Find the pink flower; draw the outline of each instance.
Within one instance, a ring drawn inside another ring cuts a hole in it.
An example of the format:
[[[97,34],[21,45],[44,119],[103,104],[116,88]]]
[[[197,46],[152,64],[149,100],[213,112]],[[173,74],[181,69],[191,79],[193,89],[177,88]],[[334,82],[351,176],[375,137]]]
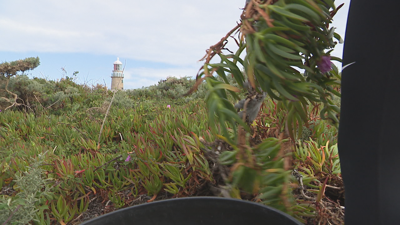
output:
[[[125,161],[126,162],[130,161],[131,157],[129,154]]]
[[[167,105],[167,108],[171,108],[171,106],[169,105]]]
[[[318,67],[323,74],[330,71],[332,68],[332,66],[331,57],[328,55],[324,56],[322,56],[320,61],[317,63]]]

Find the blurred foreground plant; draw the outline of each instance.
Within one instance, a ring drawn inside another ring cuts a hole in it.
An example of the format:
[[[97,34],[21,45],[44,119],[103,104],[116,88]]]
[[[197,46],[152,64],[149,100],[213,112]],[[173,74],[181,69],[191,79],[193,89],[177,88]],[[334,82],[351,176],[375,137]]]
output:
[[[336,67],[330,60],[341,60],[329,55],[337,43],[341,38],[330,25],[333,17],[341,6],[336,8],[333,1],[311,0],[249,0],[243,12],[240,23],[215,45],[210,47],[203,59],[206,60],[197,77],[197,82],[187,94],[192,93],[205,79],[210,89],[206,97],[209,114],[209,121],[213,131],[232,146],[233,150],[222,153],[219,159],[225,164],[232,165],[230,181],[232,185],[231,195],[240,198],[240,190],[255,194],[265,203],[292,214],[293,204],[288,186],[291,181],[290,168],[290,153],[294,142],[284,143],[286,138],[293,140],[302,137],[303,126],[308,127],[310,119],[309,105],[314,106],[323,105],[319,117],[328,121],[334,126],[338,125],[339,108],[333,102],[334,95],[340,97],[339,89],[341,77]],[[264,98],[269,98],[274,101],[286,112],[283,118],[284,129],[279,130],[279,139],[267,138],[257,145],[251,144],[249,124],[253,122],[258,113]],[[227,40],[236,31],[238,36],[234,39],[238,46],[238,51],[223,54]],[[228,99],[228,93],[240,102],[234,107]],[[227,77],[232,76],[239,87],[237,88],[229,84]],[[247,97],[241,100],[238,96],[238,92],[247,92]],[[211,59],[218,54],[220,63],[211,63]],[[214,76],[215,72],[223,81],[217,80]],[[236,109],[243,109],[238,115]],[[244,73],[239,69],[244,67]]]
[[[0,200],[0,223],[7,224],[27,224],[32,220],[39,224],[50,224],[49,215],[47,215],[45,219],[44,210],[48,209],[48,206],[44,204],[47,198],[51,198],[50,188],[47,182],[43,177],[43,171],[40,167],[42,164],[44,159],[45,153],[35,158],[32,163],[27,169],[27,171],[18,175],[15,181],[18,192],[14,197],[9,197],[3,196]]]

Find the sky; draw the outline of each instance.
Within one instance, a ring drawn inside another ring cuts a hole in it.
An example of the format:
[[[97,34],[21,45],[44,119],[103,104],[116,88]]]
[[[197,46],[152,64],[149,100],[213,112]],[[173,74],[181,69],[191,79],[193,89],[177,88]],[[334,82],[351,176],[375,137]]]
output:
[[[204,0],[198,1],[176,0],[172,1],[158,0],[147,1],[127,0],[112,1],[100,0],[71,0],[65,1],[43,0],[13,0],[0,2],[0,62],[8,62],[29,57],[40,57],[40,66],[33,70],[25,73],[30,77],[37,77],[52,80],[58,80],[66,76],[72,77],[75,70],[80,72],[74,79],[78,83],[90,85],[103,84],[109,88],[111,84],[111,75],[114,63],[118,56],[124,67],[124,89],[133,89],[145,87],[156,84],[161,80],[171,76],[180,77],[188,76],[194,78],[203,62],[198,62],[204,55],[206,49],[215,44],[230,30],[239,22],[245,0]],[[336,5],[346,3],[334,18],[333,26],[337,28],[337,32],[344,38],[348,9],[350,0],[336,0]],[[331,55],[342,57],[343,44],[339,44]],[[231,40],[227,47],[235,50],[235,44]]]

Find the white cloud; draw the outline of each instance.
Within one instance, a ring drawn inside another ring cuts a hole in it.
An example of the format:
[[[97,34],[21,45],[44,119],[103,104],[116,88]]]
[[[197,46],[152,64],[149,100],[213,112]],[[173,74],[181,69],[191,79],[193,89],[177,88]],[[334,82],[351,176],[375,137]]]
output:
[[[0,42],[0,51],[21,52],[89,53],[103,55],[112,55],[127,59],[156,62],[163,64],[169,64],[175,68],[161,69],[141,67],[126,70],[124,84],[126,88],[137,88],[154,84],[168,76],[195,76],[201,64],[197,61],[205,54],[205,50],[219,41],[240,19],[241,10],[246,0],[209,0],[195,1],[177,0],[173,1],[157,0],[148,1],[128,0],[113,1],[83,0],[71,0],[65,1],[43,0],[28,1],[24,0],[3,1],[0,10]],[[344,36],[348,8],[350,0],[336,0],[336,4],[346,3],[335,17],[333,26],[337,27],[337,32]],[[333,55],[341,57],[343,45],[338,45]],[[230,41],[229,48],[235,49],[234,41]],[[94,76],[87,79],[96,81],[100,78]],[[105,83],[100,79],[99,83]]]
[[[0,11],[0,29],[1,35],[0,42],[9,44],[0,46],[0,51],[88,52],[117,55],[121,57],[167,63],[175,65],[185,65],[193,63],[203,54],[205,49],[214,44],[232,28],[239,19],[241,12],[240,7],[244,6],[244,0],[204,0],[195,2],[180,0],[170,1],[158,0],[148,1],[126,0],[116,1],[74,0],[64,1],[42,0],[28,1],[14,0],[3,3]]]

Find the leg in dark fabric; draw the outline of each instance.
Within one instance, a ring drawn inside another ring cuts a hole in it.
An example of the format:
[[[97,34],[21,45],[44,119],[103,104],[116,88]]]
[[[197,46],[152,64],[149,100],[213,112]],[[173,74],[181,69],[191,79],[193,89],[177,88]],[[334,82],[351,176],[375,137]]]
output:
[[[343,71],[342,86],[341,120],[339,130],[339,150],[346,194],[346,216],[345,220],[346,225],[359,224],[400,224],[400,126],[400,38],[400,21],[398,12],[400,8],[400,1],[352,0],[349,13],[344,50],[343,65],[356,62]]]

